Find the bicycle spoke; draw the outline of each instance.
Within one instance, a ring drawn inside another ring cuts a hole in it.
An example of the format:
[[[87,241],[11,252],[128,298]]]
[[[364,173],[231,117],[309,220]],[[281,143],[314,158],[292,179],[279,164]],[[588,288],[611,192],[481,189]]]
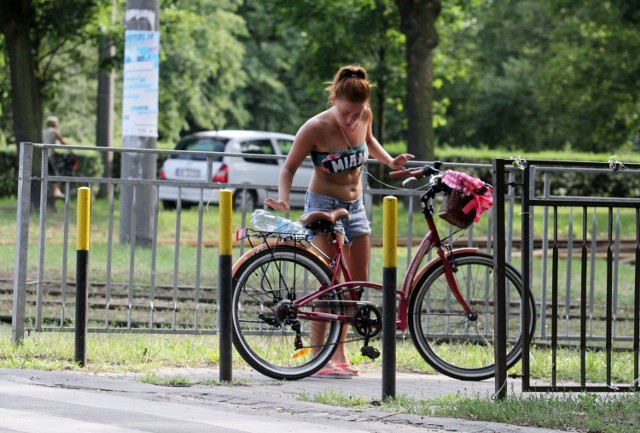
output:
[[[309,313],[315,308],[310,305],[295,307],[293,301],[301,294],[315,291],[330,284],[330,278],[327,268],[316,260],[289,246],[264,251],[253,256],[234,276],[234,342],[239,352],[248,363],[262,373],[280,379],[296,379],[307,376],[323,366],[332,354],[339,339],[339,333],[342,326],[339,322],[324,323],[311,319]],[[323,308],[334,314],[341,312],[342,305],[338,302],[329,302]]]
[[[459,379],[476,380],[492,377],[494,373],[494,335],[493,260],[490,256],[478,253],[461,256],[454,259],[457,271],[455,277],[466,302],[478,317],[471,318],[452,295],[446,278],[444,265],[440,265],[422,279],[415,290],[410,303],[410,330],[417,348],[425,360],[439,371]],[[507,336],[507,362],[510,367],[519,359],[522,347],[522,300],[522,288],[518,273],[510,266],[507,270],[508,301]],[[528,308],[533,309],[532,301],[527,297]]]

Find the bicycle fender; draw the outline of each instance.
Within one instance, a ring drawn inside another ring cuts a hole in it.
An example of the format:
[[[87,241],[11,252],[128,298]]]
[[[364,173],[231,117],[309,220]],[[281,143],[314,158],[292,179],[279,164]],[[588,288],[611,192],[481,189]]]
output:
[[[417,272],[412,282],[411,287],[411,291],[421,278],[435,265],[440,262],[440,257],[436,257],[431,260],[423,267]],[[455,249],[446,253],[446,257],[459,255],[463,254],[476,253],[479,251],[478,248],[467,247],[469,248],[461,248]]]
[[[256,246],[243,254],[234,264],[232,268],[232,275],[235,275],[236,271],[251,257],[256,254],[266,249],[281,246],[285,246],[297,249],[313,255],[329,266],[329,264],[325,257],[322,256],[315,251],[303,247],[297,243],[293,242],[283,242],[281,241],[277,243],[263,243]]]

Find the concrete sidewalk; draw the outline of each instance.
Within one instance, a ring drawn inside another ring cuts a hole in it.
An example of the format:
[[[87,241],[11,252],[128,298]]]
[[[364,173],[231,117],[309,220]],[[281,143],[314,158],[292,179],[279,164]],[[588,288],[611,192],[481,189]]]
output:
[[[382,375],[380,371],[370,372],[361,372],[358,376],[351,379],[332,379],[312,377],[296,381],[276,381],[252,370],[233,371],[233,380],[249,384],[257,395],[270,394],[272,389],[277,389],[280,394],[292,399],[298,399],[302,395],[312,395],[325,393],[329,390],[345,395],[355,397],[361,397],[370,400],[380,400],[382,396]],[[452,394],[470,395],[490,398],[494,394],[495,384],[493,379],[479,382],[470,382],[456,380],[443,375],[432,374],[404,373],[396,372],[396,397],[405,396],[420,399],[431,399]],[[219,370],[212,369],[208,370],[182,368],[173,370],[163,370],[161,374],[166,377],[176,376],[188,378],[195,382],[206,380],[219,380]],[[508,383],[510,392],[521,393],[520,380],[511,379]]]
[[[234,371],[233,385],[217,385],[218,370],[185,369],[157,372],[162,378],[179,377],[199,384],[187,387],[157,386],[139,382],[139,375],[127,374],[96,375],[79,372],[47,372],[28,370],[0,369],[0,433],[94,432],[99,433],[168,433],[237,432],[263,433],[278,432],[424,432],[499,432],[542,433],[550,430],[454,419],[387,413],[376,409],[357,410],[300,401],[300,395],[311,396],[329,391],[374,400],[381,399],[381,376],[377,371],[347,380],[310,378],[294,382],[275,381],[252,371]],[[491,396],[494,382],[461,382],[441,376],[397,373],[397,395],[426,399],[452,394]],[[515,383],[510,389],[517,393]]]

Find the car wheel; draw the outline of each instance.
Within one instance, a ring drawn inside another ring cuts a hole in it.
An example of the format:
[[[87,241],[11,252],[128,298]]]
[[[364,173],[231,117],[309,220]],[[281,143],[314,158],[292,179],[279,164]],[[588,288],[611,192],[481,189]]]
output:
[[[233,198],[233,205],[234,209],[239,210],[243,210],[243,196],[244,198],[244,210],[250,211],[254,209],[257,203],[257,196],[255,192],[250,190],[246,191],[246,194],[243,190],[239,190],[234,193]]]

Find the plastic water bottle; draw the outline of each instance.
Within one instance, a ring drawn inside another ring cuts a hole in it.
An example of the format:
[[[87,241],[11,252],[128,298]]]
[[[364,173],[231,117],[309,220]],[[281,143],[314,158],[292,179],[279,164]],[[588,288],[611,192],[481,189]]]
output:
[[[308,236],[312,234],[312,232],[304,227],[300,222],[290,220],[276,215],[264,210],[257,210],[253,212],[251,219],[251,224],[255,229],[267,232],[273,232],[293,234],[297,235]]]

